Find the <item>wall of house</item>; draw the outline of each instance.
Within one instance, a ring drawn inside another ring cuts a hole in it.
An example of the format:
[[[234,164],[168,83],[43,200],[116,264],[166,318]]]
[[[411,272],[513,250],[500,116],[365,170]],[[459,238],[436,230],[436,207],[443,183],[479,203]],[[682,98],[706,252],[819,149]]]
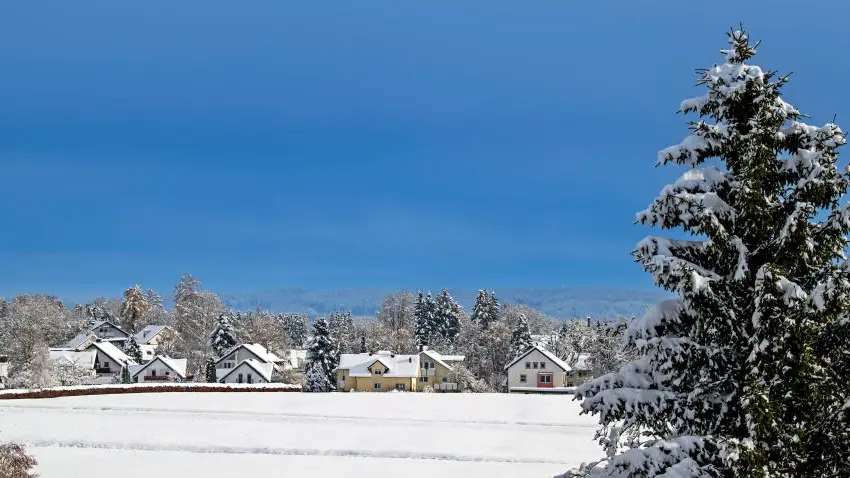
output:
[[[218,362],[217,367],[218,369],[225,368],[235,368],[238,364],[247,359],[253,359],[263,363],[261,359],[247,349],[240,347],[235,350],[225,357],[225,359]]]
[[[515,387],[537,387],[537,379],[538,373],[552,373],[553,377],[552,381],[554,387],[561,387],[566,386],[567,373],[558,366],[554,364],[551,360],[537,350],[533,350],[521,360],[508,369],[508,388]],[[527,381],[522,383],[521,379],[522,374],[526,376]],[[538,368],[532,367],[535,362],[538,364]],[[531,365],[530,369],[525,367],[527,363]],[[542,363],[545,364],[545,368],[540,368]]]
[[[269,383],[256,371],[247,365],[242,363],[224,379],[220,380],[221,383],[239,383],[239,374],[242,374],[243,381],[240,383],[248,383],[248,375],[251,375],[252,381],[251,383]]]
[[[183,381],[171,368],[167,366],[159,359],[155,359],[153,362],[142,370],[140,374],[136,376],[138,382],[143,383],[147,382],[152,383],[161,383],[165,381],[178,382]],[[170,380],[163,380],[158,377],[170,377]]]
[[[355,377],[355,390],[363,392],[389,392],[395,390],[397,384],[404,384],[404,391],[416,391],[417,383],[417,379],[410,377],[401,377],[397,378],[373,375],[372,377]],[[382,388],[378,389],[375,388],[375,383],[380,383]]]
[[[94,333],[99,337],[104,339],[115,338],[123,338],[128,336],[110,325],[106,324],[92,331]]]
[[[417,390],[422,391],[429,386],[434,386],[434,384],[451,382],[450,375],[451,371],[425,354],[420,354],[420,377],[417,382]],[[433,364],[434,375],[427,375],[424,365],[427,361],[429,364],[429,369],[430,371]]]
[[[574,370],[567,374],[566,385],[572,387],[581,385],[591,379],[592,377],[589,370]]]
[[[107,372],[97,372],[101,375],[111,374],[115,374],[120,373],[123,367],[122,363],[117,362],[104,353],[98,349],[94,349],[96,350],[96,363],[95,367],[98,371],[102,368],[107,368],[110,370]]]
[[[337,380],[337,389],[340,391],[348,391],[352,389],[356,389],[356,380],[349,375],[349,370],[339,370],[336,372]],[[340,382],[342,382],[342,387],[339,386]]]

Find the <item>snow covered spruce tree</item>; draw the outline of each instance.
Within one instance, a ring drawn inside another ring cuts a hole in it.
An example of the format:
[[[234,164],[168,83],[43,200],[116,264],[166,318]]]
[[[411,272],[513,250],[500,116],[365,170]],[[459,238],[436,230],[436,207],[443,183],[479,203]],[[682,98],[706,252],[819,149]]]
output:
[[[142,349],[136,340],[134,335],[131,334],[124,347],[124,352],[130,357],[137,363],[142,363],[143,359]]]
[[[434,303],[433,326],[434,331],[440,335],[447,343],[453,343],[460,332],[460,322],[463,316],[463,312],[461,306],[457,304],[447,290],[444,288]]]
[[[227,313],[219,314],[216,324],[210,334],[208,341],[208,345],[219,358],[229,350],[237,345],[235,330],[231,322],[231,314]]]
[[[326,383],[325,390],[334,390],[336,382],[335,375],[335,370],[339,363],[339,353],[335,342],[332,337],[327,320],[323,318],[319,318],[314,324],[313,329],[313,338],[308,350],[308,361],[311,368],[318,369],[324,377]]]
[[[470,318],[471,322],[480,325],[483,329],[487,329],[490,325],[499,319],[500,306],[497,298],[494,292],[489,293],[485,290],[479,290],[478,294],[476,298]]]
[[[602,426],[597,435],[608,457],[565,476],[618,477],[850,477],[848,403],[850,396],[850,322],[845,316],[850,300],[850,265],[844,256],[850,224],[850,209],[841,200],[850,182],[847,170],[838,171],[836,149],[845,143],[845,135],[834,123],[818,127],[805,124],[799,111],[781,99],[779,91],[788,79],[746,63],[757,52],[743,31],[732,31],[724,63],[699,72],[699,84],[708,89],[705,95],[682,102],[681,112],[696,112],[704,119],[690,123],[691,134],[682,143],[659,152],[658,164],[674,163],[690,168],[679,180],[665,188],[649,208],[637,215],[638,223],[691,233],[691,241],[650,236],[638,244],[634,255],[660,286],[678,294],[678,299],[662,302],[627,330],[626,341],[639,358],[578,388],[584,411],[598,415]]]
[[[512,358],[520,355],[533,345],[533,343],[527,318],[526,318],[525,314],[520,314],[513,330],[510,343],[511,347]]]
[[[434,304],[432,299],[430,293],[426,296],[419,290],[414,308],[414,339],[418,345],[430,345],[434,334]]]
[[[218,381],[216,370],[216,361],[213,357],[209,357],[206,362],[204,368],[205,381],[208,383],[217,383]]]

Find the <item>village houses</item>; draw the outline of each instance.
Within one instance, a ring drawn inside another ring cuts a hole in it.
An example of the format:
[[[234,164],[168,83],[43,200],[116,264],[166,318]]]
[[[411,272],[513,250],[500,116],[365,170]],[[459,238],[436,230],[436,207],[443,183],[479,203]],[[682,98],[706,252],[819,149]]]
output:
[[[507,373],[507,388],[509,393],[514,392],[530,393],[537,392],[546,392],[567,391],[568,377],[572,370],[570,366],[551,352],[539,345],[533,345],[505,366]]]
[[[292,362],[288,359],[283,359],[259,344],[242,344],[233,348],[215,362],[217,380],[221,383],[270,383],[274,373],[284,370]]]
[[[458,391],[458,385],[450,379],[450,375],[453,370],[451,363],[463,361],[464,356],[444,356],[435,351],[424,349],[419,353],[411,355],[395,354],[389,351],[379,351],[375,353],[341,354],[339,365],[336,370],[337,390],[344,391],[379,392],[394,391],[423,391],[428,387],[435,391]]]

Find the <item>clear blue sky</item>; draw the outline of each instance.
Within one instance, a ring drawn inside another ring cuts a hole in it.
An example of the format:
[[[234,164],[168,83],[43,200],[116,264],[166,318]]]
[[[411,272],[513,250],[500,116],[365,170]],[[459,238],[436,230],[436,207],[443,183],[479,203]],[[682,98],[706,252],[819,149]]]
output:
[[[656,151],[683,138],[686,118],[674,113],[681,99],[698,94],[693,69],[717,62],[727,29],[741,21],[763,44],[757,64],[795,74],[785,96],[821,124],[837,113],[850,129],[848,1],[709,2],[444,1],[185,1],[2,2],[0,12],[0,295],[33,290],[75,297],[115,295],[136,282],[169,294],[180,273],[191,272],[214,291],[247,291],[277,287],[408,287],[603,286],[646,289],[652,282],[631,260],[630,249],[648,231],[632,225],[635,212],[646,206],[677,171],[653,168]]]

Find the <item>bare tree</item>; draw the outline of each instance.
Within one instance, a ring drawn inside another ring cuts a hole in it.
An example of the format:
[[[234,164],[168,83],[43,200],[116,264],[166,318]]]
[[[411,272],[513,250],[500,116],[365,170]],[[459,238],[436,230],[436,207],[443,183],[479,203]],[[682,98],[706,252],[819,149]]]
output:
[[[31,456],[27,454],[23,446],[13,443],[0,444],[0,478],[38,478],[39,475],[32,470],[37,465],[37,461]]]
[[[377,314],[378,323],[382,325],[387,329],[392,331],[407,330],[412,330],[414,321],[414,299],[411,293],[407,291],[402,291],[393,293],[387,296]]]
[[[190,275],[183,275],[175,288],[175,305],[173,326],[176,332],[176,339],[170,348],[177,356],[188,359],[188,369],[193,373],[199,372],[211,354],[207,341],[209,335],[219,314],[225,312],[225,308],[219,297],[213,293],[199,290],[200,282]]]
[[[279,355],[288,353],[290,347],[289,338],[281,320],[274,316],[266,312],[259,312],[246,314],[238,324],[237,333],[238,341],[244,343],[257,343]]]
[[[140,329],[139,325],[143,317],[149,309],[149,304],[139,285],[134,286],[124,291],[124,300],[121,307],[121,312],[122,326],[129,331],[134,332]]]

